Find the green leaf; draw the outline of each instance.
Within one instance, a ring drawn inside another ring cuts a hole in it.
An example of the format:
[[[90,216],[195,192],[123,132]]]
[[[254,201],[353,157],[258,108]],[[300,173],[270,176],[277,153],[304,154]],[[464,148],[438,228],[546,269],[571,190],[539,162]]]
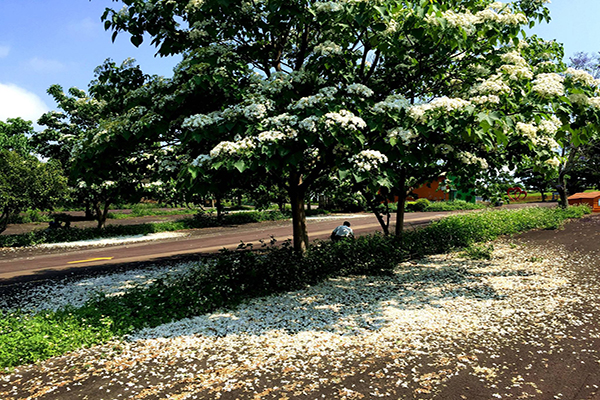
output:
[[[140,43],[141,45],[143,41],[143,36],[141,35],[133,35],[130,40],[133,45],[137,47],[139,47]]]
[[[339,170],[338,174],[340,179],[341,180],[345,180],[348,176],[350,173],[350,171],[348,170]]]
[[[243,171],[247,169],[246,163],[243,161],[245,160],[240,160],[234,163],[234,167],[240,172],[245,172]]]

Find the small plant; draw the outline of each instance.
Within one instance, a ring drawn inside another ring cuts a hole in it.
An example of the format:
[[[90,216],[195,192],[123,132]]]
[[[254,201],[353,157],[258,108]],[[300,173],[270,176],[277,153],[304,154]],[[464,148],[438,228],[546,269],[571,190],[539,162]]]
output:
[[[485,245],[472,245],[466,248],[462,255],[466,258],[477,260],[492,260],[494,248],[491,244],[487,246]]]
[[[532,256],[528,258],[527,257],[526,261],[532,263],[536,263],[543,262],[544,259],[541,257],[536,256]]]

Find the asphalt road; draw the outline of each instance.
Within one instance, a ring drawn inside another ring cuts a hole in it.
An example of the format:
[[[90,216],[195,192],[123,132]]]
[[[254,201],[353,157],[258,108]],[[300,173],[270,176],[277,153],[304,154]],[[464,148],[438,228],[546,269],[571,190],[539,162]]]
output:
[[[236,249],[241,242],[259,247],[262,241],[269,242],[273,236],[279,243],[292,238],[291,221],[270,222],[190,231],[190,235],[182,238],[166,239],[145,242],[129,243],[99,247],[66,247],[58,249],[18,249],[0,253],[0,282],[26,276],[43,275],[80,269],[86,267],[94,267],[153,261],[158,262],[184,256],[198,255],[217,252],[222,249]],[[355,234],[359,235],[381,231],[381,227],[373,214],[358,214],[311,218],[306,221],[310,239],[327,239],[333,229],[347,219],[351,221]],[[435,212],[433,213],[409,213],[405,215],[405,229],[446,216],[449,212]],[[554,203],[545,203],[549,206],[554,206]]]

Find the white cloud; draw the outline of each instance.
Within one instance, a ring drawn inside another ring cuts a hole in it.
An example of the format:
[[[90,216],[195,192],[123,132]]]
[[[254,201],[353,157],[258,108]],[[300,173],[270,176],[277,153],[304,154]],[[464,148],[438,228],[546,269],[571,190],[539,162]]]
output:
[[[83,36],[88,37],[96,36],[103,32],[102,25],[89,17],[82,20],[75,22],[70,23],[67,28],[70,33],[79,37]]]
[[[0,58],[3,58],[7,56],[10,52],[10,47],[8,46],[0,46]]]
[[[43,59],[38,57],[34,57],[27,62],[30,68],[39,73],[55,73],[64,71],[67,67],[59,61],[48,59]]]
[[[0,83],[0,120],[5,122],[7,118],[13,118],[20,117],[26,120],[29,120],[35,123],[42,114],[51,109],[35,94],[13,84],[6,84]]]

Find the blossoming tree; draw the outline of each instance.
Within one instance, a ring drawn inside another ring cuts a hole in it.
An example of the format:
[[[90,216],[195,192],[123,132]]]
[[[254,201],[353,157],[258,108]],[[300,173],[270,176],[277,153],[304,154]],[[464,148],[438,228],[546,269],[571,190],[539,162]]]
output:
[[[448,152],[447,163],[455,165],[458,158],[466,161],[460,165],[484,166],[484,160],[467,149],[482,153],[504,139],[503,133],[507,123],[496,123],[502,118],[488,107],[478,112],[478,106],[495,102],[505,89],[500,75],[485,70],[488,63],[511,57],[504,48],[510,43],[516,43],[523,25],[548,16],[542,0],[524,0],[508,4],[483,0],[472,1],[346,0],[342,1],[258,0],[235,2],[220,0],[129,0],[121,11],[107,10],[103,16],[106,28],[130,33],[132,42],[139,46],[145,33],[150,34],[161,55],[190,52],[197,48],[210,49],[223,56],[233,53],[243,64],[236,68],[253,70],[256,76],[239,83],[240,101],[215,105],[212,112],[203,111],[186,119],[183,127],[189,131],[183,145],[194,147],[194,142],[215,143],[210,151],[195,157],[192,168],[222,168],[260,171],[277,179],[288,192],[292,204],[294,248],[301,252],[308,243],[304,214],[304,198],[308,188],[321,176],[337,172],[375,180],[380,185],[401,186],[399,193],[404,191],[403,177],[427,173],[440,159],[431,155],[434,150]],[[528,71],[517,58],[504,73],[531,80]],[[462,98],[476,85],[480,88],[474,101]],[[411,109],[395,104],[399,97],[407,99]],[[230,79],[231,71],[224,70],[223,82]],[[451,145],[463,152],[449,150]],[[415,104],[433,100],[426,105]]]
[[[142,180],[149,175],[147,166],[153,158],[140,155],[143,142],[129,140],[131,136],[130,130],[119,130],[117,136],[110,133],[115,117],[124,114],[139,125],[143,125],[146,120],[135,115],[133,108],[127,105],[129,95],[135,89],[146,84],[150,78],[142,73],[132,60],[127,60],[119,66],[108,60],[96,69],[96,80],[90,84],[89,92],[73,87],[66,94],[59,85],[52,85],[48,91],[54,98],[60,110],[48,112],[40,118],[39,123],[47,128],[33,136],[33,142],[37,152],[43,156],[59,161],[69,173],[71,189],[77,198],[86,206],[97,221],[99,229],[105,224],[110,205],[119,200],[128,201],[139,199]],[[124,108],[130,110],[129,114],[123,113]]]

